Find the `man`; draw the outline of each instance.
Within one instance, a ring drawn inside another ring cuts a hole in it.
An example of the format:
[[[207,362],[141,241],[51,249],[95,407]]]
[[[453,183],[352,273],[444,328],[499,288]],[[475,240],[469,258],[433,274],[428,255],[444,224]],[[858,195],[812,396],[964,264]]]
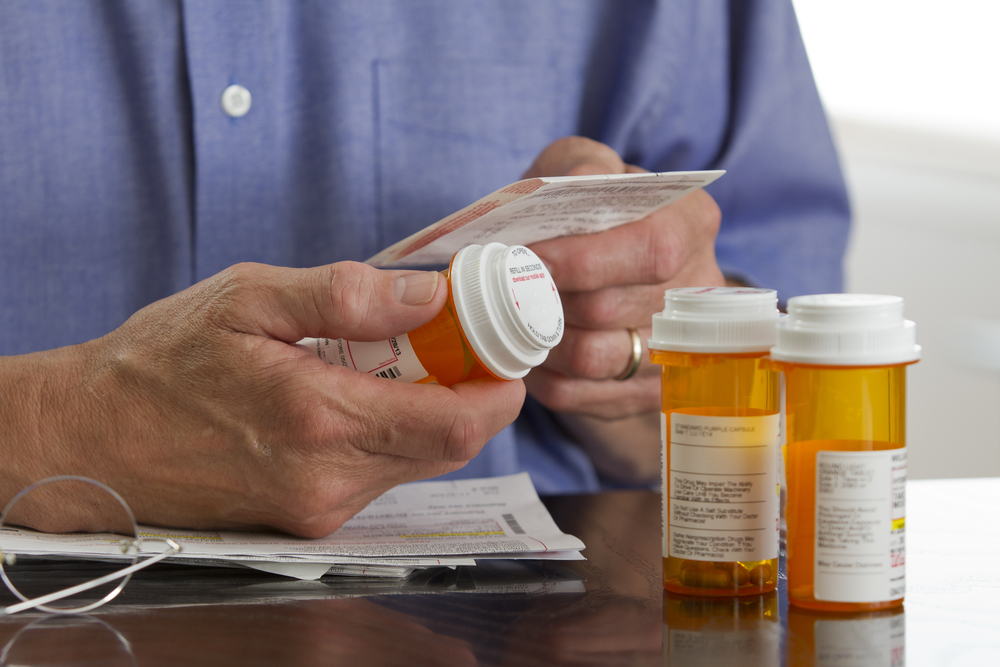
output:
[[[145,522],[196,527],[266,525],[305,535],[324,535],[395,483],[443,474],[480,476],[528,470],[542,492],[593,491],[605,485],[648,483],[658,462],[656,370],[643,360],[635,377],[617,381],[632,364],[632,328],[644,339],[664,288],[736,281],[778,288],[781,296],[838,289],[847,221],[846,197],[790,5],[786,2],[389,2],[259,3],[161,0],[113,5],[24,2],[0,5],[0,192],[0,337],[3,435],[4,499],[34,479],[57,473],[90,474],[118,490]],[[561,290],[568,326],[563,343],[522,383],[472,382],[449,389],[393,383],[322,365],[289,344],[304,336],[378,339],[408,331],[433,317],[446,299],[435,273],[373,270],[353,263],[515,179],[527,168],[530,176],[651,170],[728,169],[710,193],[695,193],[639,222],[602,234],[553,240],[536,245]],[[532,395],[513,426],[526,387]]]

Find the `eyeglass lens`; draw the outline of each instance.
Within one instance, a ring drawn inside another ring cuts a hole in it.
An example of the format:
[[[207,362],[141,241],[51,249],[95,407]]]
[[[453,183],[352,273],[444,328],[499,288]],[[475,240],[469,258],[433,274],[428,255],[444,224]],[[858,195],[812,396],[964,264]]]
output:
[[[45,480],[27,488],[8,506],[0,527],[0,547],[3,551],[2,566],[4,578],[14,593],[23,600],[34,599],[90,581],[132,565],[136,560],[137,527],[131,513],[118,496],[102,484],[81,477],[58,477]],[[122,588],[127,581],[126,577],[62,599],[50,602],[44,607],[51,611],[85,611]],[[73,545],[73,550],[88,559],[42,557],[42,552],[33,545],[32,530],[47,533],[72,533],[60,539]],[[90,560],[95,556],[103,560]]]

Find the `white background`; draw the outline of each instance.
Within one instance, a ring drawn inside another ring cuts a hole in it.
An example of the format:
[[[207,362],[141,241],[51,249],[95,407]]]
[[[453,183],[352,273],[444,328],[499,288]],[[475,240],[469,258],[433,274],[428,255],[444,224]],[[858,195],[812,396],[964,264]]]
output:
[[[809,56],[840,152],[854,208],[854,224],[847,259],[847,291],[893,294],[905,297],[907,317],[916,321],[918,342],[923,346],[923,360],[909,369],[908,437],[910,478],[1000,476],[1000,72],[1000,3],[989,0],[794,0]]]

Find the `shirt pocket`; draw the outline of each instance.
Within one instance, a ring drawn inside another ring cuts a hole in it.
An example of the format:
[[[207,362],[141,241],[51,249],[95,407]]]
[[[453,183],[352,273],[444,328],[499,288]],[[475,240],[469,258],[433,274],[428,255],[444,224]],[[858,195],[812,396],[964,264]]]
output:
[[[542,149],[556,138],[575,133],[580,84],[573,76],[547,65],[445,59],[441,60],[380,60],[375,63],[376,180],[381,240],[384,247],[436,221],[519,178]]]

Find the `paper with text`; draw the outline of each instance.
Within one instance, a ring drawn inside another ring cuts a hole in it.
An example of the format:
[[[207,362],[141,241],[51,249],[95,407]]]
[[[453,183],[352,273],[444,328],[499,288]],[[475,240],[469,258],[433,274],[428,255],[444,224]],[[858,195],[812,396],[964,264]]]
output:
[[[518,181],[499,190],[385,249],[366,261],[373,266],[425,266],[447,264],[455,252],[468,245],[494,242],[524,245],[562,236],[599,232],[641,219],[692,191],[706,186],[721,176],[725,171],[703,171],[615,174],[588,176],[535,178]]]
[[[179,543],[183,551],[171,560],[213,560],[250,566],[254,563],[283,563],[281,568],[269,568],[285,574],[293,571],[297,562],[308,566],[301,569],[311,575],[320,570],[315,563],[325,563],[351,573],[375,566],[405,569],[434,566],[474,565],[476,559],[514,557],[568,560],[581,559],[582,541],[560,531],[539,499],[527,473],[495,478],[413,483],[398,486],[379,497],[334,533],[319,539],[302,539],[279,533],[214,531],[189,531],[140,526],[140,535],[149,542],[144,552],[155,552],[160,545],[157,540],[169,538]],[[13,528],[3,530],[3,550],[30,556],[60,556],[122,558],[117,537],[98,534],[48,534]]]

